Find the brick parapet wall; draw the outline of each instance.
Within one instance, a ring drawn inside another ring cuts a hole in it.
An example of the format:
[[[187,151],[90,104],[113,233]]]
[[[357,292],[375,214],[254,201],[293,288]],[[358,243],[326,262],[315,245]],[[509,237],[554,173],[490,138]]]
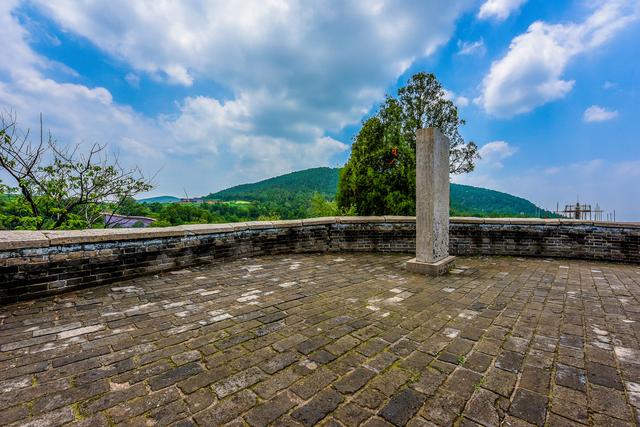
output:
[[[367,251],[412,253],[415,249],[415,219],[411,217],[332,217],[305,220],[222,224],[206,224],[164,228],[63,231],[0,231],[0,304],[106,283],[193,265],[268,254]],[[557,257],[640,263],[640,223],[605,223],[564,220],[452,218],[450,226],[450,253],[457,255],[501,255]]]

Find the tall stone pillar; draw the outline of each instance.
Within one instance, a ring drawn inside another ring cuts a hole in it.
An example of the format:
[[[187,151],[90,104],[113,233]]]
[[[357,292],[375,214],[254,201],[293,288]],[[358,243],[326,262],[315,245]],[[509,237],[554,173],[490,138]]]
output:
[[[446,273],[456,257],[449,256],[449,202],[450,194],[449,171],[449,140],[436,128],[418,129],[416,136],[416,257],[406,263],[406,268],[410,271],[431,275],[440,275]]]

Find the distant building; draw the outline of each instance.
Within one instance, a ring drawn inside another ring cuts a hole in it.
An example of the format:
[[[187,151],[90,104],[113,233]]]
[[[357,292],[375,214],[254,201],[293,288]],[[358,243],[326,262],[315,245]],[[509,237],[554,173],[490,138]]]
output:
[[[105,228],[145,228],[150,226],[156,219],[140,216],[129,216],[114,214],[105,212],[102,213],[104,220]]]
[[[198,198],[181,198],[179,203],[205,203],[205,199],[201,197],[196,197]]]

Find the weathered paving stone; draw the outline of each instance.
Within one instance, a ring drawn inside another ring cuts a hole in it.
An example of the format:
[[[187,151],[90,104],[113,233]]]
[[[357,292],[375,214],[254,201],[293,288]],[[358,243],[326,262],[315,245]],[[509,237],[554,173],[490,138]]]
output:
[[[325,364],[329,363],[337,358],[335,355],[323,349],[321,349],[314,352],[309,355],[309,359],[319,364]]]
[[[0,424],[92,426],[131,425],[264,425],[390,426],[403,424],[414,427],[441,425],[475,426],[539,424],[542,417],[548,426],[606,425],[612,426],[640,424],[640,358],[637,299],[640,280],[638,266],[562,260],[461,257],[462,272],[428,282],[399,268],[408,256],[395,254],[341,254],[341,262],[333,261],[336,255],[318,253],[263,257],[190,268],[177,275],[161,274],[0,308]],[[386,301],[407,291],[409,299]],[[602,271],[593,277],[591,268]]]
[[[494,365],[500,369],[514,373],[518,373],[522,364],[523,356],[518,353],[510,351],[505,351],[498,355],[498,356]]]
[[[299,355],[293,352],[286,352],[277,355],[260,365],[261,369],[265,372],[269,374],[273,374],[289,366],[299,360]]]
[[[292,391],[304,400],[308,399],[316,393],[324,388],[338,378],[337,375],[330,370],[325,368],[319,368],[317,371],[298,382],[291,387]]]
[[[487,389],[495,392],[505,397],[509,398],[515,387],[517,380],[517,374],[499,369],[493,368],[487,373],[481,386]]]
[[[631,409],[626,403],[625,395],[621,392],[610,388],[600,386],[595,384],[590,386],[589,395],[589,406],[595,411],[611,417],[627,421],[631,421]]]
[[[344,425],[359,425],[366,420],[371,417],[371,413],[367,410],[361,407],[353,402],[349,402],[339,407],[333,414],[336,419]]]
[[[375,376],[375,372],[369,369],[365,368],[358,368],[346,375],[338,381],[334,383],[334,387],[339,391],[344,394],[349,394],[353,393],[361,388],[370,380]]]
[[[268,425],[287,412],[297,404],[290,398],[286,392],[284,392],[271,399],[255,407],[244,415],[244,419],[253,427],[260,427]]]
[[[253,407],[257,400],[256,395],[248,390],[243,390],[221,401],[209,409],[199,414],[194,417],[198,424],[208,426],[221,425],[233,420]]]
[[[380,416],[389,422],[397,426],[404,426],[418,411],[426,399],[426,396],[409,388],[405,388],[390,399],[390,400],[378,414]]]
[[[616,368],[596,363],[587,363],[587,377],[589,382],[603,386],[620,390],[624,390]]]
[[[464,412],[464,416],[484,426],[499,426],[502,413],[498,403],[500,396],[490,391],[480,388],[475,391]]]
[[[582,391],[586,391],[586,378],[583,370],[570,366],[562,364],[557,364],[556,369],[556,383],[563,386]]]
[[[149,379],[149,384],[152,390],[158,390],[200,373],[203,371],[202,365],[193,362],[188,364],[177,367],[155,377]]]
[[[304,405],[294,410],[291,415],[296,419],[306,426],[311,426],[315,424],[337,408],[339,404],[343,401],[343,397],[333,389],[328,389],[321,392]]]
[[[546,417],[547,397],[524,389],[517,389],[513,401],[509,409],[509,413],[514,416],[536,425],[540,426],[544,425]]]
[[[213,385],[213,388],[219,398],[221,399],[231,394],[255,384],[265,377],[265,374],[258,368],[254,367],[231,376]]]

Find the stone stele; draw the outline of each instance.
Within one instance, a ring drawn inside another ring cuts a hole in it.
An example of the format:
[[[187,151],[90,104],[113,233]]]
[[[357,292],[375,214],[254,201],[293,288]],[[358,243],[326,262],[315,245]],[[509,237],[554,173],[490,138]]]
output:
[[[416,257],[406,263],[406,268],[410,271],[430,275],[439,275],[447,273],[456,258],[449,255],[449,199],[450,195],[449,168],[449,140],[436,128],[418,129],[416,136]]]

